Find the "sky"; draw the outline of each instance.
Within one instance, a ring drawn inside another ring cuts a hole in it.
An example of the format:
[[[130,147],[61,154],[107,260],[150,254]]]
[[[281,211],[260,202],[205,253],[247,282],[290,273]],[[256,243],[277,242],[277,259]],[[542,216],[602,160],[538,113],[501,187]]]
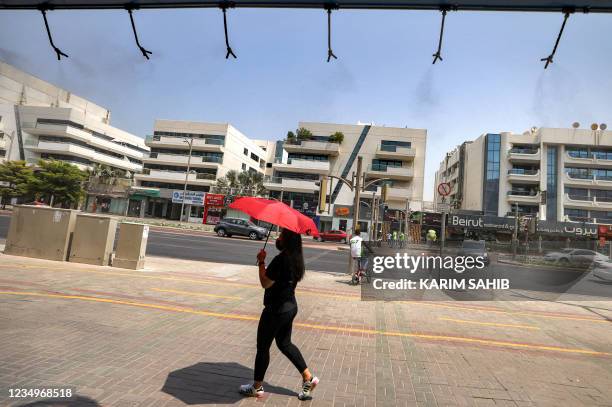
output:
[[[609,37],[612,15],[580,14],[570,16],[553,64],[545,71],[539,59],[550,55],[564,16],[559,13],[452,12],[447,15],[441,61],[432,66],[432,55],[437,48],[441,14],[433,11],[339,11],[332,14],[332,47],[338,58],[327,64],[327,17],[324,10],[230,9],[228,15],[230,42],[239,59],[226,61],[222,13],[217,9],[194,9],[186,10],[141,10],[134,13],[141,44],[154,53],[147,62],[135,45],[128,14],[124,11],[51,11],[47,14],[55,42],[70,58],[59,61],[49,46],[41,14],[29,11],[0,11],[0,59],[111,110],[111,124],[142,137],[152,133],[154,119],[229,122],[250,138],[280,140],[301,121],[345,123],[373,122],[377,125],[428,129],[424,199],[432,200],[435,172],[445,153],[461,143],[485,133],[507,131],[522,132],[532,127],[569,127],[577,120],[586,129],[592,122],[612,124],[612,42]]]

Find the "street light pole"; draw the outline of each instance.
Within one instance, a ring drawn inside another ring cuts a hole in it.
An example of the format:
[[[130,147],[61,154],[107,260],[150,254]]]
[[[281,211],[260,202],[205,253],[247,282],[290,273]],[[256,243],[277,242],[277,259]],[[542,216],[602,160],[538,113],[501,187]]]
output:
[[[193,140],[193,136],[191,136],[189,140],[183,140],[183,141],[188,143],[189,145],[189,153],[185,178],[183,193],[181,204],[180,219],[182,222],[184,218],[184,208],[186,196],[187,187],[189,172],[190,174],[190,163],[192,154]],[[187,220],[188,222],[188,217]]]

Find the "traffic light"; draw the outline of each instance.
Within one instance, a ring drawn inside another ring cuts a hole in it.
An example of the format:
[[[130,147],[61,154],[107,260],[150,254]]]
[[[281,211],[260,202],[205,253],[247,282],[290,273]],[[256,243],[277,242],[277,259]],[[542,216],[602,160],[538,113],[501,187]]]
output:
[[[326,199],[327,201],[327,191],[328,179],[323,177],[320,181],[319,194],[319,203],[318,201],[319,212],[323,212],[326,210],[327,204]]]
[[[384,184],[382,188],[382,192],[381,193],[382,197],[382,201],[385,202],[387,201],[388,195],[388,188],[389,188],[388,184]]]

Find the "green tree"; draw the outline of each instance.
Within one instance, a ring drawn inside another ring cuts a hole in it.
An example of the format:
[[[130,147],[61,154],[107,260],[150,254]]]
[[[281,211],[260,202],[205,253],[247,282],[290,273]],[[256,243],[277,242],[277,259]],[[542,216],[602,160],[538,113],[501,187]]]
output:
[[[302,127],[302,128],[297,129],[296,134],[298,142],[299,141],[307,140],[311,139],[313,135],[311,131],[307,129]]]
[[[32,169],[26,165],[25,161],[7,161],[7,162],[0,164],[0,195],[2,198],[2,207],[5,208],[7,200],[16,197],[22,197],[29,194],[31,192],[34,179]]]
[[[290,144],[295,144],[297,139],[295,133],[292,131],[288,131],[286,138],[286,142],[287,142]]]
[[[329,141],[333,143],[335,143],[342,144],[342,143],[344,139],[344,135],[342,132],[338,131],[339,132],[336,132],[329,137]]]
[[[265,189],[263,185],[263,176],[261,173],[248,171],[243,171],[239,173],[234,170],[229,170],[224,177],[218,179],[213,190],[217,193],[244,195],[254,195],[256,196],[265,194]]]
[[[87,177],[87,173],[81,170],[74,165],[62,161],[52,160],[47,161],[39,160],[39,168],[35,173],[34,189],[37,193],[47,197],[50,205],[58,204],[64,207],[69,207],[78,202],[82,197],[84,192],[83,188],[83,184]]]

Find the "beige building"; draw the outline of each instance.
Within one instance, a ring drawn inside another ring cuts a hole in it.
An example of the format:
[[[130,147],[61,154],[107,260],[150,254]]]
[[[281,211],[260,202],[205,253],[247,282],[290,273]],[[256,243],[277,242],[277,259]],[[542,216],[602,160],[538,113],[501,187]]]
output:
[[[380,196],[383,182],[389,184],[388,202],[389,214],[405,209],[407,204],[413,209],[420,209],[423,196],[424,169],[426,142],[426,130],[378,126],[370,124],[359,124],[355,125],[326,123],[300,122],[297,127],[309,130],[313,136],[310,140],[282,143],[282,153],[277,143],[273,164],[264,184],[272,197],[280,199],[312,216],[319,215],[322,230],[337,229],[352,230],[353,194],[349,187],[336,179],[332,179],[328,210],[322,213],[317,210],[317,204],[320,180],[324,177],[332,176],[350,179],[356,170],[358,156],[362,157],[366,183],[378,179],[385,180],[370,185],[362,195],[362,207],[359,214],[362,231],[368,231],[370,221],[369,208],[374,193]],[[330,136],[339,131],[345,136],[341,143],[330,140]]]
[[[473,141],[464,143],[447,154],[436,174],[436,187],[441,181],[450,183],[452,192],[446,201],[458,209],[477,211],[486,215],[507,216],[517,211],[521,214],[536,216],[541,220],[590,222],[612,224],[612,132],[602,127],[596,130],[576,128],[536,128],[522,134],[509,133],[485,134]],[[434,185],[435,200],[440,203],[442,199]]]

